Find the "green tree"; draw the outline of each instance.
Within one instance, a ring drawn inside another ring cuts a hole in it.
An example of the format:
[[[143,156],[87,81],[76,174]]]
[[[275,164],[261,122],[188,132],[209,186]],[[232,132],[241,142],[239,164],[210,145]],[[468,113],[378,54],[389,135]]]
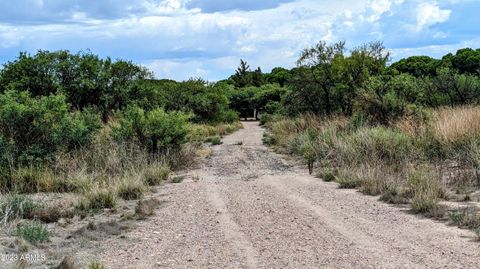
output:
[[[39,98],[32,98],[28,92],[7,91],[6,93],[0,95],[0,147],[7,151],[1,153],[3,159],[9,158],[11,162],[17,163],[35,163],[49,161],[54,154],[60,151],[65,151],[74,149],[88,144],[91,140],[92,136],[100,126],[100,120],[93,114],[87,111],[83,112],[69,112],[68,106],[65,96],[61,95],[52,95]]]
[[[166,113],[161,107],[147,112],[137,106],[131,106],[119,115],[119,125],[113,127],[113,135],[117,141],[126,141],[138,143],[148,150],[152,154],[164,153],[170,150],[178,150],[186,141],[190,126],[189,121],[190,115],[179,112],[174,112]]]
[[[434,76],[436,75],[436,70],[440,67],[441,61],[427,56],[414,56],[404,59],[392,64],[390,67],[399,71],[400,72],[409,74],[417,77]]]
[[[234,82],[235,87],[238,88],[243,88],[247,86],[252,84],[252,79],[250,73],[250,67],[247,63],[247,62],[242,59],[241,58],[240,63],[240,64],[236,71],[235,76],[234,74],[231,78]]]

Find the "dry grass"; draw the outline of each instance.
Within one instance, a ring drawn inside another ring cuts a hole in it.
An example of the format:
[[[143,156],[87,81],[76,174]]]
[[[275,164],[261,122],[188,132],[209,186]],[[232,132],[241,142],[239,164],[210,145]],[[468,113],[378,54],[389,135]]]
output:
[[[191,131],[189,139],[192,141],[198,141],[203,142],[206,138],[210,137],[219,136],[224,136],[228,134],[232,133],[237,130],[243,128],[242,122],[237,122],[229,124],[222,123],[215,125],[200,124],[196,124],[192,125]]]
[[[283,152],[298,156],[310,164],[318,164],[322,167],[318,175],[328,181],[336,181],[340,188],[357,188],[367,195],[380,195],[381,200],[391,203],[410,203],[413,211],[434,217],[441,217],[443,209],[438,205],[441,200],[448,199],[446,188],[442,181],[442,163],[460,163],[463,170],[472,170],[471,175],[477,175],[477,179],[468,181],[480,183],[480,107],[460,107],[458,108],[444,108],[429,112],[430,116],[420,121],[414,118],[405,117],[392,123],[388,126],[364,126],[356,127],[344,118],[326,118],[306,115],[295,118],[281,118],[268,122],[269,133],[264,137],[264,141]]]
[[[454,143],[461,141],[476,139],[476,140],[480,139],[480,107],[458,107],[456,108],[443,108],[434,111],[430,127],[434,137],[439,141],[445,144]]]

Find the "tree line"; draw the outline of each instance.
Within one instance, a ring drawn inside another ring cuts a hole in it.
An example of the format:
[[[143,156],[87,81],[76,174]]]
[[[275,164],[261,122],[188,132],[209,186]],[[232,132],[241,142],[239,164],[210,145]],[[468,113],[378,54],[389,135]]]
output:
[[[5,63],[0,72],[0,163],[2,167],[51,161],[56,153],[78,149],[90,143],[99,130],[108,126],[112,131],[112,137],[118,141],[138,143],[154,155],[180,147],[187,139],[190,123],[214,124],[236,122],[239,118],[260,117],[265,121],[275,114],[291,116],[307,113],[319,115],[339,115],[354,116],[358,121],[385,124],[396,118],[408,115],[423,117],[423,108],[480,103],[480,49],[462,49],[438,59],[422,56],[410,57],[391,64],[389,52],[381,42],[373,42],[348,50],[343,41],[332,44],[320,42],[302,51],[295,68],[287,69],[280,67],[275,68],[269,73],[263,73],[260,67],[253,70],[243,59],[235,73],[227,79],[213,83],[198,79],[192,79],[181,82],[155,78],[149,70],[130,61],[103,59],[89,52],[71,53],[67,51],[40,51],[33,55],[21,52],[15,60]]]
[[[318,115],[339,115],[354,116],[364,121],[385,124],[394,119],[406,115],[422,115],[422,108],[476,104],[480,103],[480,49],[474,50],[469,48],[458,50],[455,54],[449,53],[440,59],[436,59],[426,56],[413,56],[390,64],[390,53],[381,42],[371,42],[349,50],[345,47],[345,42],[330,44],[321,42],[302,51],[295,68],[289,70],[282,68],[274,68],[271,73],[263,74],[259,68],[251,72],[247,63],[242,60],[235,74],[228,79],[220,82],[234,86],[236,90],[231,97],[231,105],[241,116],[253,115],[253,108],[267,116],[274,114],[293,116],[306,113]]]

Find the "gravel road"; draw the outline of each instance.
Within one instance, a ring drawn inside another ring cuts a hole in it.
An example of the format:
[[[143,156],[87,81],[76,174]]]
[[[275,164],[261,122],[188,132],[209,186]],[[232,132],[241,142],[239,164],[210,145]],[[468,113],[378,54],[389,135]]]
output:
[[[472,232],[410,214],[405,208],[388,205],[378,201],[376,197],[365,196],[353,190],[340,190],[335,183],[327,183],[309,175],[306,168],[295,164],[270,151],[261,141],[263,130],[256,122],[244,122],[244,129],[224,138],[224,144],[212,147],[212,154],[198,169],[189,172],[190,177],[200,178],[197,182],[187,180],[180,184],[166,184],[155,196],[164,202],[153,217],[141,223],[126,235],[126,239],[112,239],[105,243],[107,247],[102,254],[104,263],[110,268],[367,268],[480,268],[480,246]]]

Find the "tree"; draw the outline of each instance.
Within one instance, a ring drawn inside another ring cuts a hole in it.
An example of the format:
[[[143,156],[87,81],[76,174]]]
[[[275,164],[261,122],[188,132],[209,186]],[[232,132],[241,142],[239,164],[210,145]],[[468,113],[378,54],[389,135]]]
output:
[[[300,57],[297,62],[298,68],[294,70],[291,83],[293,89],[290,91],[290,98],[298,99],[298,103],[304,103],[304,108],[300,110],[310,111],[316,114],[330,114],[334,111],[333,102],[333,91],[335,86],[334,75],[332,64],[336,59],[344,57],[345,47],[345,42],[339,42],[332,45],[327,45],[326,42],[320,42],[314,46],[306,49],[302,52]]]
[[[247,119],[248,117],[253,116],[255,107],[254,95],[258,88],[252,87],[242,89],[238,90],[231,94],[230,99],[230,107],[234,110],[238,112],[241,118]]]
[[[34,96],[47,96],[51,94],[63,93],[71,105],[71,110],[82,110],[88,107],[93,107],[101,113],[104,121],[108,119],[109,114],[114,110],[123,109],[130,101],[130,94],[134,89],[139,81],[150,78],[153,76],[148,70],[129,61],[113,61],[109,58],[101,60],[97,55],[87,52],[72,54],[67,51],[50,52],[46,51],[40,51],[32,56],[22,52],[17,59],[7,63],[0,72],[0,91],[13,90],[18,92],[27,91]]]
[[[404,59],[392,64],[390,67],[399,71],[400,72],[409,74],[417,77],[434,76],[436,75],[436,71],[439,67],[441,63],[441,60],[434,59],[428,56],[414,56]]]
[[[250,67],[247,63],[247,62],[242,59],[241,58],[240,63],[240,64],[236,71],[235,75],[232,76],[232,79],[234,82],[235,87],[240,88],[246,87],[247,86],[251,84]]]
[[[154,155],[167,152],[169,150],[178,150],[182,144],[186,142],[189,126],[188,120],[190,116],[180,112],[174,112],[166,113],[163,109],[159,108],[147,112],[137,106],[131,106],[119,115],[119,125],[113,127],[113,135],[117,141],[126,141],[138,143]]]
[[[100,126],[100,119],[88,111],[80,112],[69,112],[68,106],[65,96],[60,94],[54,95],[44,96],[40,98],[32,98],[27,91],[19,92],[11,90],[0,95],[0,147],[6,152],[0,152],[0,162],[3,166],[7,160],[15,164],[31,164],[49,162],[55,153],[74,149],[88,144],[91,140],[92,136]]]
[[[280,85],[282,87],[284,87],[291,78],[291,74],[290,74],[289,70],[286,69],[281,67],[277,67],[273,69],[272,70],[270,74],[266,74],[266,80],[267,82],[272,84],[276,83]]]

